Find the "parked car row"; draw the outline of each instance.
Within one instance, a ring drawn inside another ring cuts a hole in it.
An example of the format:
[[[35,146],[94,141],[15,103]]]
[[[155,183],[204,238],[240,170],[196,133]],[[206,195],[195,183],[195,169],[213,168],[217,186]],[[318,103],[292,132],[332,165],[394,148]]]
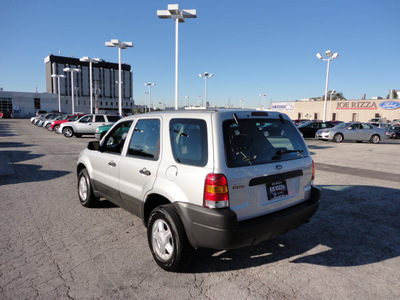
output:
[[[60,113],[47,113],[31,118],[31,122],[39,127],[41,127],[50,131],[53,131],[58,134],[62,134],[66,137],[70,138],[74,136],[79,137],[83,135],[93,135],[96,133],[96,129],[100,126],[108,125],[110,126],[120,119],[121,119],[121,116],[113,114],[77,114],[71,115]]]
[[[315,119],[314,121],[300,122],[297,128],[302,134],[304,138],[316,138],[322,140],[331,141],[339,143],[345,140],[350,140],[359,142],[366,141],[373,143],[379,143],[382,139],[391,138],[400,138],[400,126],[376,126],[376,124],[359,122],[353,122],[331,121],[323,122]]]

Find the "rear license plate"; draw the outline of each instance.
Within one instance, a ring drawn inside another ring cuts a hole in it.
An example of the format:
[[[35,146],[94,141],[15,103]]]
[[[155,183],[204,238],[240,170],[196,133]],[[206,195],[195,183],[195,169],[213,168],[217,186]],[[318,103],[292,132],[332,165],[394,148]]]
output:
[[[274,200],[287,196],[288,194],[287,188],[286,181],[279,181],[271,183],[270,183],[266,185],[267,189],[267,193],[269,201],[270,200]]]

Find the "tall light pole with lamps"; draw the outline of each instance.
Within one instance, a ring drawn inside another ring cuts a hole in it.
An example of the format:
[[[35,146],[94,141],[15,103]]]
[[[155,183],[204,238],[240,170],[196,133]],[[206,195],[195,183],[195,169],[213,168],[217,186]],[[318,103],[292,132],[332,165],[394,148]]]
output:
[[[265,109],[265,97],[268,95],[264,93],[265,94],[259,94],[260,97],[262,97],[262,109]]]
[[[155,83],[148,82],[144,84],[146,85],[144,86],[148,86],[149,88],[149,104],[148,109],[149,107],[149,112],[151,112],[151,89],[154,85],[155,87]]]
[[[196,9],[180,10],[178,4],[168,4],[168,10],[157,10],[157,14],[158,18],[163,19],[175,19],[175,110],[178,110],[178,46],[179,36],[178,23],[185,23],[184,18],[195,18],[197,17],[196,13]]]
[[[119,99],[118,103],[119,111],[119,115],[122,115],[122,94],[121,65],[121,49],[126,49],[129,47],[133,47],[133,43],[131,42],[123,42],[118,39],[111,39],[111,41],[109,42],[105,42],[106,47],[116,47],[118,48],[119,62],[119,78],[118,82],[119,86],[119,93],[118,95]]]
[[[89,62],[89,68],[90,86],[90,114],[94,113],[93,112],[93,86],[92,81],[93,83],[92,74],[92,63],[97,63],[101,60],[98,58],[91,58],[87,56],[80,58],[81,63],[82,62]]]
[[[326,120],[326,109],[327,103],[328,89],[329,77],[330,61],[338,57],[339,55],[338,53],[334,53],[330,50],[327,50],[325,53],[326,58],[322,58],[324,57],[319,53],[316,54],[317,57],[322,60],[327,61],[327,72],[326,79],[325,94],[324,105],[323,118],[323,122],[327,121]]]
[[[72,114],[76,113],[75,112],[74,107],[74,91],[75,93],[74,86],[74,78],[73,74],[82,71],[78,68],[75,68],[67,67],[62,70],[65,72],[70,72],[71,74],[71,92],[72,110]]]
[[[213,77],[213,74],[208,74],[210,73],[206,72],[203,74],[199,74],[200,79],[201,78],[204,78],[205,80],[205,92],[204,107],[207,107],[207,79]]]
[[[54,74],[52,74],[51,77],[56,78],[57,78],[58,84],[58,100],[59,112],[61,112],[61,102],[60,85],[60,78],[64,78],[66,76],[61,74],[60,75]]]

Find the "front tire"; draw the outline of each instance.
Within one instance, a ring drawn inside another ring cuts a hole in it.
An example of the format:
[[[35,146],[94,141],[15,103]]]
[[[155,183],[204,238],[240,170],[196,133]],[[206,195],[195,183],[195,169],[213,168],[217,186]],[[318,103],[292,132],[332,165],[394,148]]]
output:
[[[339,133],[338,133],[334,135],[333,140],[334,142],[339,143],[343,141],[343,135]]]
[[[55,125],[54,128],[54,132],[58,134],[61,134],[60,127],[60,125]]]
[[[187,268],[191,262],[193,257],[194,249],[189,242],[181,220],[175,208],[171,205],[164,205],[156,208],[151,212],[148,223],[147,229],[148,243],[154,259],[161,268],[165,270],[174,272],[181,271]]]
[[[86,169],[82,169],[79,174],[78,177],[78,194],[80,202],[83,206],[88,207],[95,207],[98,205],[99,199],[96,197],[94,195],[90,179]]]
[[[63,128],[62,132],[65,137],[70,138],[74,135],[74,132],[72,128],[70,127],[66,127],[64,128]]]
[[[380,136],[378,135],[374,135],[370,138],[370,142],[376,144],[380,142]]]

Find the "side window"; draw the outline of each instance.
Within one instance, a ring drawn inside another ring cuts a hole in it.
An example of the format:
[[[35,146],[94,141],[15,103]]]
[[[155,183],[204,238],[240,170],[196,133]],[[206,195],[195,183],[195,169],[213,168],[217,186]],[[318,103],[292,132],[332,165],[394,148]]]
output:
[[[136,156],[144,158],[149,158],[154,160],[158,160],[159,156],[160,148],[160,121],[157,119],[147,119],[145,120],[139,120],[135,126],[129,146],[128,151],[128,155]]]
[[[132,121],[126,121],[128,122],[123,122],[115,126],[110,133],[108,133],[105,140],[103,144],[104,146],[104,151],[107,152],[121,153],[124,144],[129,130],[132,124]]]
[[[205,120],[197,119],[174,119],[170,121],[170,142],[175,161],[185,164],[196,166],[205,166],[208,161],[207,129]]]
[[[86,116],[82,118],[81,118],[80,122],[85,123],[92,122],[93,116],[89,115],[87,116]]]
[[[95,122],[105,122],[104,116],[102,115],[97,115],[95,118]]]

